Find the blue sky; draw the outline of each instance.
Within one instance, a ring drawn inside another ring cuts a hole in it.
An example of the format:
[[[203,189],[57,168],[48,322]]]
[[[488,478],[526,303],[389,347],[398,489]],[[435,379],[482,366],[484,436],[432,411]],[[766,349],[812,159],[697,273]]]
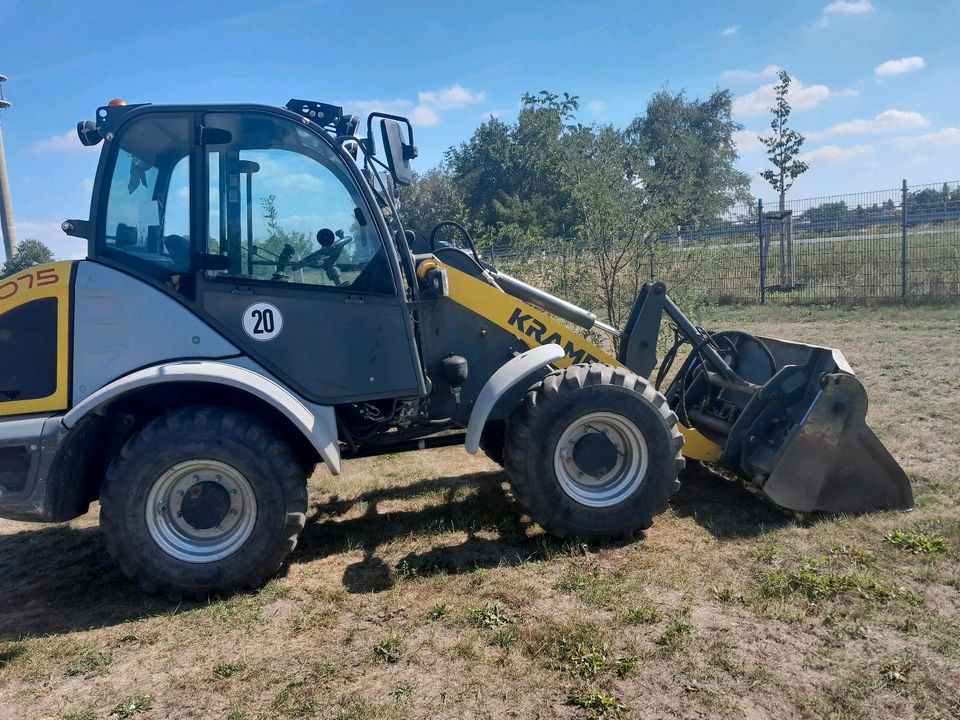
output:
[[[755,176],[765,163],[754,137],[766,129],[776,68],[783,67],[795,78],[794,125],[806,134],[811,170],[794,185],[793,198],[897,187],[904,176],[914,184],[960,178],[960,65],[956,53],[960,2],[949,0],[913,3],[878,0],[820,0],[816,2],[499,2],[391,2],[337,3],[317,1],[208,3],[193,1],[75,3],[0,0],[0,72],[10,78],[4,93],[15,104],[2,119],[19,238],[41,237],[62,257],[83,256],[84,244],[59,233],[61,219],[86,216],[98,152],[80,147],[72,128],[113,96],[136,102],[251,101],[282,105],[292,96],[334,102],[357,114],[379,107],[412,115],[422,156],[414,164],[421,171],[439,163],[446,148],[467,138],[482,119],[492,113],[506,119],[515,116],[522,91],[566,91],[581,97],[581,121],[623,125],[642,112],[651,94],[663,87],[701,97],[722,86],[734,92],[736,117],[747,129],[738,136],[742,168]],[[769,199],[773,192],[756,178],[753,192]]]

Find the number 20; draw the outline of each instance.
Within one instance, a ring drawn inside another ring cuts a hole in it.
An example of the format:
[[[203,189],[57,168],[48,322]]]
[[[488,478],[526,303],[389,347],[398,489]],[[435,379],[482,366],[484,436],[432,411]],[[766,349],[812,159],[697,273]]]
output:
[[[275,326],[273,311],[269,309],[262,310],[256,309],[251,312],[256,321],[253,331],[254,334],[269,334],[274,332]]]

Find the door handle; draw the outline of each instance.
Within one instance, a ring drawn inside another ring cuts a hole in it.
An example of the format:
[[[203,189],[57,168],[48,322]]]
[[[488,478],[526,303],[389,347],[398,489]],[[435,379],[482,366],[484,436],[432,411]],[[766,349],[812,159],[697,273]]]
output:
[[[350,304],[364,304],[365,301],[363,296],[355,295],[349,295],[345,298],[344,302]]]
[[[253,287],[241,287],[237,286],[231,290],[231,294],[238,295],[254,295]]]

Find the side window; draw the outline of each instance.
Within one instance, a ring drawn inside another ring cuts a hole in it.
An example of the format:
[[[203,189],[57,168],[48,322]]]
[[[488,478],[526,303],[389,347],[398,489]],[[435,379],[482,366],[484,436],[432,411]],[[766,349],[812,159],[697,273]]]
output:
[[[204,119],[204,126],[230,131],[230,144],[206,146],[209,183],[209,235],[207,253],[224,256],[223,270],[207,271],[207,275],[237,281],[270,281],[390,295],[394,292],[392,276],[382,243],[350,174],[338,156],[321,138],[291,120],[258,113],[208,114]]]
[[[192,130],[192,119],[188,117],[154,116],[133,121],[122,129],[107,200],[103,247],[106,254],[139,270],[164,280],[189,271],[191,267],[189,173]]]

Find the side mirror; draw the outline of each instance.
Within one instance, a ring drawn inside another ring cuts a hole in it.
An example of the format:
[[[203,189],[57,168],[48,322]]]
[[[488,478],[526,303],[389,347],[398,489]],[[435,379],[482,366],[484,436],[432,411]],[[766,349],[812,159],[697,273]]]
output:
[[[400,123],[396,120],[388,118],[381,118],[381,132],[388,166],[395,181],[398,185],[410,185],[413,180],[413,172],[409,161],[418,156],[418,152],[412,141],[412,129],[407,121],[409,142],[404,142],[403,132]]]

